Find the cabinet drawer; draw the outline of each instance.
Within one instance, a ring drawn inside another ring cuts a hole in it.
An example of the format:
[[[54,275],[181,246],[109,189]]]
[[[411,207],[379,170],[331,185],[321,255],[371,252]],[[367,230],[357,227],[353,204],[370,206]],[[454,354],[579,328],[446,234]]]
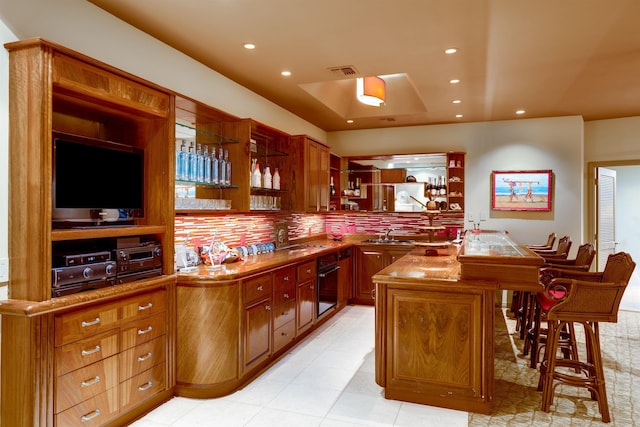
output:
[[[248,280],[243,283],[243,298],[245,303],[247,303],[261,298],[270,297],[272,292],[272,276],[269,274],[256,278]]]
[[[151,397],[165,389],[166,377],[166,365],[163,363],[141,373],[130,379],[125,381],[120,384],[120,397],[121,411],[125,411],[128,406],[136,404],[146,399]]]
[[[278,328],[288,322],[295,319],[295,314],[296,310],[295,301],[289,301],[291,302],[279,306],[274,309],[274,328]]]
[[[274,352],[280,349],[292,341],[295,337],[295,333],[296,325],[294,321],[291,321],[278,328],[274,330]]]
[[[53,79],[54,83],[75,92],[106,100],[121,106],[131,108],[157,116],[163,117],[167,116],[169,109],[169,99],[168,95],[154,90],[148,87],[126,79],[84,63],[65,56],[58,54],[54,56]]]
[[[56,378],[56,396],[55,401],[56,413],[61,412],[85,400],[112,388],[117,387],[118,383],[118,360],[117,356],[113,356],[106,359],[71,372],[60,377]]]
[[[55,317],[55,345],[58,346],[79,340],[86,337],[91,336],[115,327],[118,325],[118,303],[110,303],[87,309],[72,312]]]
[[[288,282],[281,283],[281,286],[276,286],[274,293],[274,305],[277,306],[287,303],[291,301],[295,301],[296,289],[296,284],[294,279]]]
[[[164,311],[166,304],[166,292],[161,291],[141,295],[125,300],[121,303],[121,319],[125,322],[152,315]]]
[[[291,284],[295,284],[296,280],[296,268],[293,266],[280,269],[274,272],[274,289],[278,290],[279,289],[288,288]]]
[[[166,358],[166,336],[162,336],[148,342],[129,349],[119,354],[119,362],[120,382],[128,379],[160,363],[165,362]]]
[[[73,427],[77,426],[88,427],[93,427],[103,425],[113,417],[118,414],[119,399],[118,398],[118,386],[87,400],[56,415],[55,416],[55,425],[61,427]]]
[[[121,351],[125,350],[151,340],[165,334],[166,327],[165,314],[162,313],[121,326]]]
[[[119,349],[118,343],[119,333],[119,329],[113,329],[104,333],[55,348],[56,375],[59,376],[101,360],[118,353]]]
[[[316,261],[312,261],[299,265],[297,268],[297,283],[301,283],[307,280],[312,279],[316,280]]]

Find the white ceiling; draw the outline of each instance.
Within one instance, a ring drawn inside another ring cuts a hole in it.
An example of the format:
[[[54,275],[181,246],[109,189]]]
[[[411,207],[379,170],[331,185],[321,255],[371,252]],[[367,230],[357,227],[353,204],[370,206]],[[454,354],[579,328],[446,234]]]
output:
[[[524,118],[581,115],[587,120],[640,116],[640,0],[198,0],[88,0],[114,15],[327,131],[427,124],[471,122]],[[394,76],[384,78],[387,84],[387,101],[381,108],[366,106],[355,101],[355,77],[368,75]],[[330,69],[351,66],[358,74],[346,76]],[[453,56],[442,52],[451,46],[459,50]],[[242,48],[247,41],[258,46],[252,51]],[[279,75],[285,69],[293,72],[289,78]],[[455,85],[448,82],[454,77],[462,81]],[[527,112],[520,117],[515,114],[518,108]]]

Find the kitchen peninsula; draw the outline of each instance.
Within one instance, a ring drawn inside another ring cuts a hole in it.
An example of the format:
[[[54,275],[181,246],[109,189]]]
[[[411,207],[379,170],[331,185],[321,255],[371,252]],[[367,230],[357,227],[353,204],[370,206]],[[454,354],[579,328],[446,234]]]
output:
[[[376,382],[385,389],[385,398],[394,399],[481,413],[491,413],[494,394],[494,294],[496,290],[508,289],[535,292],[539,290],[538,271],[543,262],[542,258],[512,240],[507,233],[495,232],[472,233],[468,232],[460,245],[443,246],[436,255],[427,256],[424,248],[418,248],[373,276],[376,285],[375,304],[376,310],[375,331]]]

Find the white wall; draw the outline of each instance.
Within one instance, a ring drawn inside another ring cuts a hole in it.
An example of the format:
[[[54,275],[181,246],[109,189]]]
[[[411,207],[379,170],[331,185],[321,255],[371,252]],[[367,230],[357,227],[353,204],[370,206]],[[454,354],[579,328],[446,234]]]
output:
[[[8,52],[3,49],[0,53],[0,258],[8,258]],[[13,38],[14,36],[6,26],[0,20],[0,41]],[[0,288],[0,299],[6,298],[6,285]]]
[[[582,241],[583,173],[583,122],[581,116],[447,125],[421,126],[360,131],[329,132],[329,143],[337,154],[346,156],[354,155],[451,151],[466,151],[465,184],[465,211],[478,217],[482,213],[489,219],[480,226],[486,229],[507,229],[519,241],[525,243],[543,243],[551,231],[570,235],[577,246]],[[492,170],[541,170],[551,169],[555,175],[552,208],[552,212],[527,212],[491,211],[490,178]]]
[[[623,160],[635,160],[640,159],[640,116],[627,118],[603,120],[586,122],[584,127],[585,139],[585,162]]]

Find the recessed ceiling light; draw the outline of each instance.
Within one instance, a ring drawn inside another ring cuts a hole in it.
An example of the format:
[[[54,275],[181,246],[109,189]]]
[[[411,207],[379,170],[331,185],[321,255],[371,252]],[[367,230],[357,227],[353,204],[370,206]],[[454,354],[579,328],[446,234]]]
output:
[[[521,115],[525,113],[525,110],[521,109],[520,110],[516,110],[516,112],[515,113],[519,115]]]
[[[246,43],[243,45],[245,49],[250,49],[248,50],[255,49],[255,44],[251,43]]]
[[[456,84],[460,82],[460,80],[458,79],[451,79],[449,82],[452,84]]]
[[[286,70],[285,70],[281,72],[281,75],[284,76],[291,76],[291,72]]]
[[[458,118],[462,118],[464,116],[462,114],[458,114],[454,117]]]
[[[453,100],[452,103],[455,104],[460,104],[461,102],[461,100]]]
[[[455,48],[449,48],[444,51],[447,54],[452,54],[457,52],[457,49]]]
[[[348,124],[354,123],[354,120],[350,119],[346,121]]]

